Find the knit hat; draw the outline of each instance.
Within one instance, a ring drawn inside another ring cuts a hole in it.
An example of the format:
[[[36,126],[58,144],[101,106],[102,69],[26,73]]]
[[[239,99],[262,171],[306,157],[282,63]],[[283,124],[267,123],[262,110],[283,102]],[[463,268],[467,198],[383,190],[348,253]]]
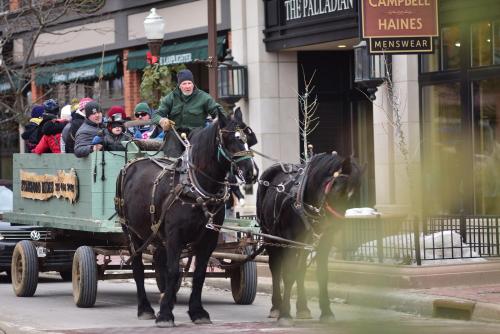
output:
[[[86,103],[85,108],[85,114],[87,118],[96,113],[101,112],[101,108],[98,103],[94,101],[89,101],[91,102]]]
[[[41,117],[44,111],[44,107],[40,105],[33,105],[31,113],[31,118],[37,118]]]
[[[85,109],[85,107],[88,102],[94,101],[93,99],[89,98],[82,98],[81,100],[80,98],[79,105],[79,110],[84,111]]]
[[[59,105],[57,101],[53,99],[49,99],[43,102],[43,104],[44,112],[48,114],[57,115],[58,115],[59,111]]]
[[[177,81],[178,85],[185,81],[190,81],[194,83],[193,75],[191,71],[188,69],[183,69],[177,73]]]
[[[68,120],[71,120],[71,105],[67,104],[69,105],[65,105],[61,110],[60,117],[62,119]]]
[[[137,104],[134,110],[134,114],[141,113],[141,112],[145,112],[151,115],[151,110],[149,106],[146,102],[142,102]]]
[[[126,114],[124,108],[124,107],[115,105],[117,106],[111,106],[107,113],[107,115],[109,119],[113,119],[113,115],[118,114],[122,115],[121,116],[121,119],[125,119],[126,118]]]
[[[122,118],[122,114],[118,112],[114,114],[109,117],[108,126],[107,126],[110,131],[111,131],[111,129],[117,125],[118,125],[125,131],[124,123],[125,123],[124,119]],[[108,110],[108,114],[109,116],[109,112]]]

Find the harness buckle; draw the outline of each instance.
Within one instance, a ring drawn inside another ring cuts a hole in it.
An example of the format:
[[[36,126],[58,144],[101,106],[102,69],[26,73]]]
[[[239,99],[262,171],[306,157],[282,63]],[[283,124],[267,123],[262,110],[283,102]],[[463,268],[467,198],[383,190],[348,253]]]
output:
[[[150,214],[154,214],[155,212],[155,206],[154,205],[150,205],[150,211],[149,209],[150,213]]]
[[[281,183],[276,186],[276,191],[279,193],[281,193],[285,191],[285,186]]]

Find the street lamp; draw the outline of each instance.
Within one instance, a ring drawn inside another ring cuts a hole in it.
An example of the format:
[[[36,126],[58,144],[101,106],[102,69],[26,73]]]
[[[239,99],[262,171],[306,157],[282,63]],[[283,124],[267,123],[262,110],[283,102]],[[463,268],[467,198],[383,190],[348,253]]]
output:
[[[231,49],[227,49],[227,54],[222,62],[218,67],[218,98],[231,107],[242,98],[246,98],[248,96],[247,67],[241,65],[235,61],[232,55]]]
[[[151,8],[150,14],[145,18],[144,23],[145,34],[148,41],[148,46],[150,50],[152,58],[156,60],[152,62],[156,62],[158,58],[160,54],[160,50],[163,43],[165,24],[164,20],[161,16],[156,13],[156,8]]]
[[[376,97],[375,94],[377,90],[377,87],[383,83],[386,76],[386,64],[385,55],[371,55],[369,54],[366,41],[361,41],[360,43],[354,46],[354,57],[355,75],[354,82],[359,86],[365,89],[371,101],[374,101]]]

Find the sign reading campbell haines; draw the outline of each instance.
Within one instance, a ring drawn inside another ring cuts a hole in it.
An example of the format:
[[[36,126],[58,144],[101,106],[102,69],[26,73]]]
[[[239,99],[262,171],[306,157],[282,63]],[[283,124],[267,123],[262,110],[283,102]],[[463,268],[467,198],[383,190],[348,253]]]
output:
[[[432,52],[431,38],[438,35],[438,15],[437,0],[361,0],[362,28],[362,34],[364,39],[370,39],[370,49],[371,53],[392,52],[396,53],[419,52]]]

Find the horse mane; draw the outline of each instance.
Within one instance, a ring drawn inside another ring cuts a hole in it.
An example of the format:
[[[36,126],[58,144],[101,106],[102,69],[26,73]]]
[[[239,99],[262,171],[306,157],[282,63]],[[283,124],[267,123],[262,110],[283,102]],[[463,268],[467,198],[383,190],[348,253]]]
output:
[[[194,129],[190,136],[190,141],[192,145],[192,153],[193,163],[198,167],[204,169],[213,164],[214,155],[210,153],[215,152],[218,148],[217,138],[219,126],[217,120],[211,124],[203,128]]]
[[[304,197],[304,201],[313,205],[317,205],[323,196],[326,183],[332,177],[334,172],[340,169],[344,160],[344,158],[337,154],[325,153],[314,155],[309,162],[309,167],[307,170],[307,183],[305,186]]]

